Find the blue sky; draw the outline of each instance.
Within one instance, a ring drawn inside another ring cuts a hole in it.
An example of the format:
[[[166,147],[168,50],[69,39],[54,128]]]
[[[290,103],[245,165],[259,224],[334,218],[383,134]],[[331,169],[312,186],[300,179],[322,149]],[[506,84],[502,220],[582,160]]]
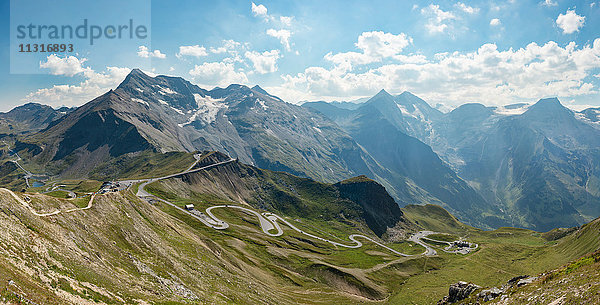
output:
[[[349,100],[372,95],[383,88],[392,93],[413,92],[433,105],[442,104],[450,108],[466,102],[480,102],[491,106],[520,102],[533,102],[542,97],[558,96],[565,105],[578,109],[585,105],[600,106],[600,1],[432,1],[428,2],[390,1],[147,1],[137,0],[124,7],[116,1],[46,1],[39,5],[55,5],[34,11],[24,16],[14,12],[21,3],[13,3],[13,15],[9,1],[3,0],[0,9],[0,61],[0,111],[31,101],[55,105],[80,105],[118,85],[131,68],[139,67],[150,73],[181,76],[207,89],[232,83],[257,84],[287,101],[295,103],[305,100]],[[148,39],[126,40],[100,40],[92,46],[76,40],[74,53],[30,53],[31,58],[17,57],[14,33],[9,30],[19,22],[9,18],[59,24],[78,24],[85,18],[102,25],[123,23],[132,18],[149,27]],[[26,74],[9,73],[11,61],[29,69]]]

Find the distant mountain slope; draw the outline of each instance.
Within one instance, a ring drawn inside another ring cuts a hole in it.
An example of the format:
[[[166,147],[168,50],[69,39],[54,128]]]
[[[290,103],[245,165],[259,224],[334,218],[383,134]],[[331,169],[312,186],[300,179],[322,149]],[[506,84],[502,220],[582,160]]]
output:
[[[401,109],[437,117],[442,114],[436,110],[421,104],[423,101],[407,93],[395,97],[382,90],[363,106],[352,112],[342,111],[347,115],[343,116],[334,115],[329,112],[332,118],[341,126],[382,165],[400,179],[389,178],[388,181],[399,181],[405,177],[410,180],[406,183],[414,188],[403,188],[397,196],[402,205],[423,203],[437,203],[450,210],[463,221],[475,225],[486,227],[491,221],[484,217],[495,217],[500,212],[494,207],[486,204],[485,200],[480,196],[445,164],[438,157],[428,146],[417,139],[406,134],[406,130],[412,128],[417,121],[416,117],[406,118]],[[327,108],[322,105],[316,105],[322,109]],[[313,107],[310,103],[307,107]]]
[[[487,107],[481,104],[465,104],[446,114],[435,111],[421,100],[407,93],[395,97],[382,90],[356,112],[337,108],[333,105],[306,104],[324,113],[341,125],[377,160],[389,169],[394,168],[389,161],[400,162],[413,158],[394,156],[393,143],[402,143],[399,139],[393,140],[392,126],[404,134],[415,137],[431,147],[459,177],[469,182],[467,189],[474,188],[487,204],[471,206],[461,199],[463,205],[456,207],[446,206],[462,220],[467,221],[464,216],[467,211],[476,215],[486,224],[493,227],[508,225],[526,227],[544,231],[559,226],[568,227],[581,224],[600,215],[600,135],[597,120],[597,110],[592,108],[576,113],[561,105],[557,99],[544,99],[533,105],[517,104],[498,107]],[[368,123],[361,123],[369,106],[379,111]],[[415,180],[414,173],[401,173],[414,180],[419,187],[426,189],[426,182]],[[381,129],[377,132],[366,133],[370,129]],[[368,141],[379,147],[369,146]]]
[[[600,108],[589,108],[577,113],[578,116],[586,121],[593,123],[595,123],[593,126],[595,125],[596,127],[600,128],[600,117]]]
[[[11,134],[19,134],[43,129],[72,110],[69,108],[63,108],[56,110],[49,106],[35,103],[29,103],[19,106],[6,113],[0,113],[0,133]]]
[[[434,126],[438,139],[430,143],[438,153],[456,169],[459,175],[470,182],[486,200],[496,204],[504,209],[511,226],[521,226],[546,231],[558,226],[569,227],[589,221],[600,214],[600,203],[598,179],[600,172],[600,132],[589,124],[577,118],[573,112],[562,106],[557,99],[544,99],[520,112],[506,115],[477,104],[463,105],[442,118]]]

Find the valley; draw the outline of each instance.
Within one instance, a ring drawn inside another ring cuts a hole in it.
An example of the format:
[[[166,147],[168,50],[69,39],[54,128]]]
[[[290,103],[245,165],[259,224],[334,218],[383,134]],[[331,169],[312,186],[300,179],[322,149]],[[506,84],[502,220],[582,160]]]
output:
[[[366,222],[347,214],[325,220],[320,212],[299,216],[277,201],[269,201],[279,213],[257,211],[257,201],[252,201],[253,194],[243,194],[251,179],[264,189],[268,183],[277,183],[288,195],[311,200],[307,191],[328,186],[282,173],[262,171],[240,163],[222,154],[209,152],[194,155],[192,165],[183,167],[183,172],[159,177],[117,181],[127,188],[93,193],[94,205],[86,209],[65,209],[63,213],[40,214],[35,211],[68,205],[69,200],[41,194],[27,193],[33,208],[12,191],[1,190],[3,205],[13,200],[19,205],[9,205],[14,214],[1,214],[3,226],[10,226],[12,233],[1,235],[2,246],[19,240],[23,248],[5,248],[2,277],[13,282],[1,295],[7,297],[33,296],[50,304],[53,299],[69,303],[133,303],[152,299],[186,303],[251,303],[257,301],[276,304],[297,302],[309,304],[375,302],[432,304],[443,297],[446,287],[458,278],[484,285],[496,285],[516,275],[536,273],[559,266],[586,253],[600,243],[598,236],[581,244],[574,237],[578,230],[554,241],[530,230],[506,228],[493,231],[484,231],[462,224],[442,208],[435,206],[408,206],[402,210],[404,239],[373,235]],[[451,241],[459,237],[475,244],[471,254],[446,251],[446,240]],[[203,260],[202,265],[220,275],[218,280],[198,270],[189,269],[190,261]],[[209,296],[191,280],[200,279],[220,294]],[[108,264],[115,255],[129,257],[121,263],[117,275]],[[23,251],[28,247],[23,237],[32,236],[36,252]],[[88,272],[81,269],[91,257],[100,258]],[[124,278],[135,279],[136,286],[114,284]],[[20,258],[43,263],[34,265],[19,265]],[[17,270],[27,271],[29,277],[19,277]],[[363,179],[355,179],[352,183],[370,183]],[[251,289],[231,290],[240,285]],[[184,209],[188,204],[194,204],[193,210]],[[229,190],[222,188],[222,183],[229,184]],[[109,224],[119,222],[119,229]],[[70,238],[59,237],[67,232]],[[310,296],[304,292],[310,286]],[[155,296],[146,293],[156,290]],[[76,248],[64,248],[70,244]]]

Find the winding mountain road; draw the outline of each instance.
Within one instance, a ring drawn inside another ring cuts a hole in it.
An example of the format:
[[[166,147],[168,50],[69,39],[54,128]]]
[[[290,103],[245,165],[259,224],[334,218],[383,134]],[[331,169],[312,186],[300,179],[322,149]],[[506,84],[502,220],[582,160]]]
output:
[[[423,255],[428,256],[434,256],[438,253],[422,239],[437,232],[427,231],[421,231],[411,236],[408,240],[416,243],[424,247],[425,251],[421,254],[413,255],[406,254],[393,249],[367,236],[359,234],[353,234],[348,237],[350,244],[343,243],[326,239],[304,231],[280,216],[273,213],[267,212],[260,213],[252,209],[236,205],[218,205],[209,207],[203,212],[194,209],[188,210],[182,208],[175,204],[161,198],[156,197],[145,190],[146,186],[151,183],[192,173],[197,172],[236,161],[232,159],[193,169],[201,159],[199,155],[194,155],[196,161],[186,170],[178,173],[155,178],[123,180],[115,182],[129,187],[134,184],[140,183],[136,192],[136,196],[143,199],[153,199],[164,203],[176,209],[189,215],[212,229],[223,230],[229,228],[229,224],[215,216],[212,211],[216,209],[227,208],[236,209],[257,217],[260,226],[262,230],[266,235],[274,237],[281,236],[284,232],[279,223],[281,223],[301,234],[314,239],[329,243],[335,246],[346,248],[360,248],[364,244],[356,238],[358,238],[369,241],[399,256],[407,257]],[[75,208],[63,211],[59,210],[49,213],[37,213],[29,203],[10,190],[0,187],[0,191],[7,192],[20,203],[30,210],[35,215],[41,217],[46,217],[64,213],[86,210],[91,209],[96,195],[102,192],[106,187],[102,187],[98,192],[92,193],[88,205],[83,208]]]
[[[58,210],[48,213],[38,213],[28,202],[24,200],[12,191],[8,189],[4,188],[0,188],[0,191],[8,192],[12,197],[31,211],[35,215],[39,217],[46,217],[56,215],[62,213],[69,213],[78,211],[87,210],[91,208],[96,195],[95,193],[91,195],[90,199],[87,206],[82,208],[74,208],[62,211],[63,210]]]
[[[409,241],[415,242],[416,243],[426,248],[425,255],[428,256],[432,256],[437,255],[437,253],[435,249],[434,249],[429,245],[422,241],[422,238],[427,237],[425,236],[433,234],[436,232],[428,231],[421,231],[416,233],[409,237]]]
[[[18,161],[22,160],[22,159],[18,153],[10,148],[10,146],[7,142],[3,140],[2,142],[7,145],[9,152],[13,154],[17,157],[15,160],[9,160],[14,163],[24,172],[25,172],[24,178],[26,182],[27,187],[31,187],[29,181],[30,178],[33,177],[34,174],[24,168]]]
[[[348,237],[353,244],[345,244],[320,237],[304,231],[298,228],[280,216],[275,214],[266,212],[262,214],[254,210],[244,207],[236,205],[218,205],[209,207],[203,212],[196,210],[189,211],[178,206],[166,200],[154,196],[146,191],[145,187],[150,183],[186,174],[208,169],[217,166],[235,161],[231,159],[229,160],[213,164],[192,170],[194,164],[187,170],[180,173],[157,178],[135,180],[119,181],[122,183],[141,183],[138,187],[136,195],[141,198],[151,198],[156,199],[178,210],[190,215],[204,224],[209,227],[218,230],[223,230],[229,228],[229,224],[215,216],[212,212],[214,209],[225,208],[237,209],[254,216],[258,218],[260,227],[265,234],[269,236],[275,237],[283,235],[283,231],[279,223],[280,222],[286,225],[292,229],[308,237],[326,242],[336,246],[348,248],[360,248],[363,244],[356,238],[361,238],[369,241],[399,256],[408,257],[413,255],[406,254],[393,249],[364,235],[357,234],[353,234]],[[423,255],[436,255],[435,250],[431,249],[427,244],[421,243],[426,249]]]

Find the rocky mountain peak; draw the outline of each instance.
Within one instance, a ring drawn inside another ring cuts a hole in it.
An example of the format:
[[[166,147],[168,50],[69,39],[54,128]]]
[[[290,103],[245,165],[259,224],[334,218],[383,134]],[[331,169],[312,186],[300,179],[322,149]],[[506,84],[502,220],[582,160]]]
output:
[[[544,120],[569,119],[573,119],[573,112],[567,108],[563,106],[557,98],[546,98],[540,100],[529,108],[523,115],[531,119]]]
[[[393,96],[384,89],[382,89],[372,98],[393,98]]]
[[[387,90],[382,89],[365,103],[365,106],[371,105],[376,107],[377,108],[382,109],[381,107],[385,107],[383,109],[390,109],[386,107],[395,107],[396,103],[393,96],[386,91]]]
[[[146,86],[153,81],[153,78],[149,76],[139,69],[136,68],[131,70],[131,71],[121,83],[117,88],[118,89],[122,89],[128,87],[137,87]]]
[[[562,105],[558,98],[554,97],[555,98],[547,98],[541,99],[533,105],[530,108],[530,109],[550,111],[563,110],[568,110],[567,108]]]
[[[252,89],[252,90],[262,94],[269,95],[269,93],[267,92],[262,88],[258,85],[256,85],[250,89]]]
[[[451,119],[458,120],[462,120],[468,118],[479,118],[484,119],[490,116],[494,113],[493,110],[480,103],[468,103],[460,106],[451,111],[448,115]]]

